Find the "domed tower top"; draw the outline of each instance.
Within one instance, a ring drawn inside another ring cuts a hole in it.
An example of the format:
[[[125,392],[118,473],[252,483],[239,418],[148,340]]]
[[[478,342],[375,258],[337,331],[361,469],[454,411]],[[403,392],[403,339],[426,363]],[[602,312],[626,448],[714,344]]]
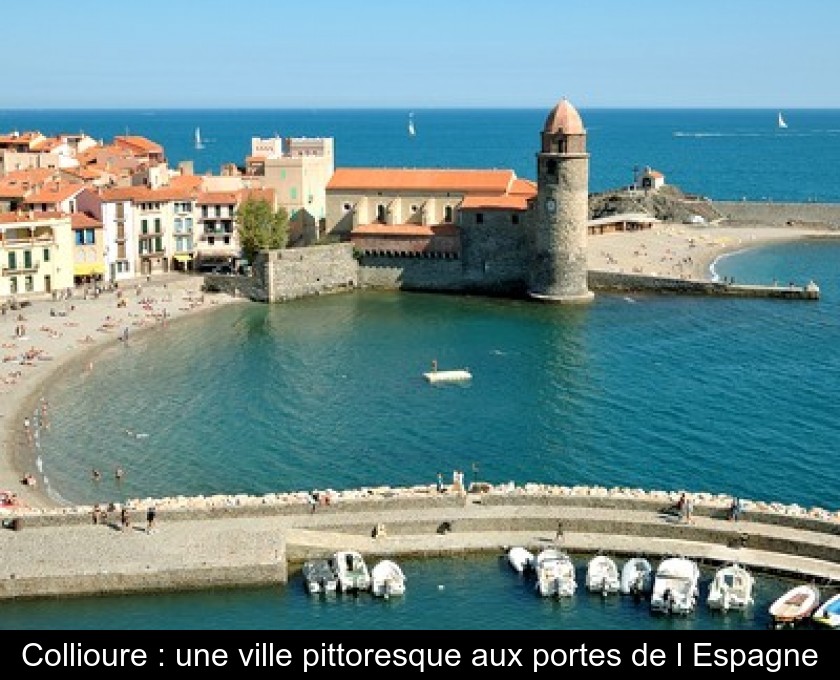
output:
[[[564,97],[551,111],[546,119],[542,134],[542,145],[541,152],[546,153],[586,153],[586,132],[579,114],[575,107]]]

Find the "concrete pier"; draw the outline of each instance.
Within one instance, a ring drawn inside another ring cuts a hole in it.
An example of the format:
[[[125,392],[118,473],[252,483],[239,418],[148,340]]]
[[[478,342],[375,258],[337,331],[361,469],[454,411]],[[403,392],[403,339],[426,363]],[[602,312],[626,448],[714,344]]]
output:
[[[285,583],[306,558],[326,556],[341,549],[356,549],[366,556],[400,556],[429,557],[474,553],[502,553],[508,545],[520,545],[533,550],[554,544],[558,521],[564,525],[562,547],[573,554],[602,551],[618,556],[646,555],[652,557],[681,555],[712,564],[736,561],[757,571],[824,583],[840,583],[840,518],[831,513],[749,502],[740,522],[726,519],[726,499],[712,496],[697,498],[694,521],[689,525],[665,510],[677,497],[663,492],[610,492],[593,488],[583,492],[557,487],[495,489],[487,485],[485,493],[437,493],[433,487],[334,495],[334,502],[311,509],[300,495],[290,495],[281,502],[230,503],[219,507],[159,504],[155,530],[147,534],[137,512],[134,527],[123,531],[115,524],[93,524],[85,510],[67,509],[64,513],[23,516],[17,530],[0,530],[0,599],[200,589]],[[386,535],[372,538],[372,529],[379,524],[385,525]]]

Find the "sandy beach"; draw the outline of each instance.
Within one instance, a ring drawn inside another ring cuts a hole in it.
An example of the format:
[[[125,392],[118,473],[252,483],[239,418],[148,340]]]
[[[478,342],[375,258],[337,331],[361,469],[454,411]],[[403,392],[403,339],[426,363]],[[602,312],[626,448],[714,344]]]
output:
[[[64,370],[97,371],[96,355],[106,345],[131,339],[136,333],[153,332],[178,319],[243,299],[221,294],[204,294],[201,290],[203,277],[170,274],[147,281],[143,279],[120,283],[118,290],[86,295],[82,289],[76,289],[69,300],[42,299],[15,310],[8,309],[0,318],[0,355],[3,359],[0,370],[0,490],[16,494],[18,503],[30,507],[51,507],[57,503],[47,495],[38,463],[38,427],[49,427],[49,404],[42,400],[42,387]],[[35,484],[24,484],[25,475],[30,475]]]
[[[96,354],[105,344],[119,342],[125,333],[151,332],[176,319],[243,299],[220,294],[201,294],[201,277],[170,274],[150,280],[140,279],[120,285],[119,290],[86,297],[80,288],[69,300],[40,300],[18,310],[8,310],[0,319],[1,356],[0,385],[0,490],[16,494],[18,502],[29,507],[52,507],[57,504],[45,492],[38,464],[37,420],[49,421],[49,404],[41,402],[43,384],[65,370],[97,371]],[[710,265],[724,253],[778,242],[838,235],[828,230],[792,227],[735,227],[662,223],[644,231],[611,233],[589,237],[589,267],[593,270],[699,280],[711,280]],[[21,481],[30,474],[34,485]]]
[[[631,232],[616,232],[589,237],[589,266],[591,270],[694,280],[712,280],[710,265],[723,254],[770,244],[812,238],[840,237],[837,232],[826,229],[794,227],[721,226],[712,224],[697,225],[660,223],[647,230]],[[771,284],[771,281],[751,281],[743,283]],[[798,285],[808,283],[802,280]]]

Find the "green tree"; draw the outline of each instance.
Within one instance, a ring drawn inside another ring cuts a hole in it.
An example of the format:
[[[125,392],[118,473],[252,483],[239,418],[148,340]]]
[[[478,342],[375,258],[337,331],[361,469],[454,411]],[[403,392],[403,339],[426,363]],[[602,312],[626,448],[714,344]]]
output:
[[[237,227],[243,255],[252,263],[257,252],[264,249],[276,249],[285,247],[288,239],[288,213],[282,206],[275,211],[266,199],[248,198],[240,204],[237,213]]]

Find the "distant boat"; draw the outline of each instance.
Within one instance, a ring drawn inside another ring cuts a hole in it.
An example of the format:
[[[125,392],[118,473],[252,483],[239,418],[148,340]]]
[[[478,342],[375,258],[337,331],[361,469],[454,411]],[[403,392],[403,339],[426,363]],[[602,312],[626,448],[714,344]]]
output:
[[[783,129],[787,128],[788,126],[783,117],[781,112],[779,112],[778,115],[778,128]]]
[[[413,118],[414,114],[410,112],[409,116],[408,127],[408,132],[409,136],[414,137],[416,134],[416,132]]]
[[[199,127],[195,127],[195,149],[200,150],[204,148],[204,145],[202,141],[200,129]]]

